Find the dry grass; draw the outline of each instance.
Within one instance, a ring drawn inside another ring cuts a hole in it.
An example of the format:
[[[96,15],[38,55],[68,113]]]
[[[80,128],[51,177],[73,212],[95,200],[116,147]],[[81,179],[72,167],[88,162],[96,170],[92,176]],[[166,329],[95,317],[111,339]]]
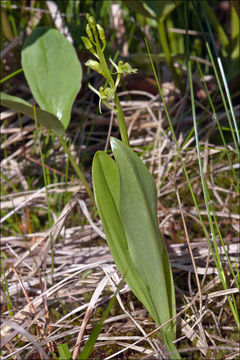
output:
[[[83,346],[121,280],[105,242],[101,224],[83,188],[70,169],[68,176],[65,180],[66,158],[56,140],[46,141],[46,132],[41,138],[43,149],[47,155],[45,164],[52,182],[46,189],[43,185],[41,163],[34,127],[28,119],[21,117],[21,123],[13,111],[3,111],[1,133],[3,159],[1,163],[2,173],[2,185],[1,208],[3,212],[1,250],[6,256],[1,258],[6,280],[2,277],[3,286],[7,284],[12,306],[13,317],[8,314],[6,292],[1,291],[2,343],[2,359],[19,359],[54,358],[53,353],[57,354],[56,345],[66,342],[73,353],[77,343]],[[216,267],[209,250],[187,187],[183,171],[171,133],[166,131],[167,124],[159,97],[143,92],[129,92],[127,98],[123,92],[121,98],[126,116],[131,143],[139,153],[148,148],[142,157],[155,177],[158,188],[158,212],[159,224],[167,243],[176,286],[178,322],[177,345],[184,359],[237,359],[239,355],[238,333],[227,300],[227,295],[235,294],[239,304],[239,294],[231,278],[223,248],[219,248],[228,279],[229,287],[228,291],[222,289]],[[93,358],[109,359],[166,358],[158,328],[124,282],[109,317],[105,322],[94,349]],[[207,183],[212,195],[228,254],[234,267],[238,267],[240,250],[238,201],[236,192],[228,178],[229,169],[221,147],[209,144],[210,131],[206,131],[202,139],[202,156]],[[110,113],[96,116],[96,104],[89,101],[87,107],[80,98],[75,104],[72,121],[67,136],[72,140],[71,151],[84,164],[86,178],[91,181],[91,159],[96,150],[105,148],[108,135]],[[182,153],[205,223],[207,219],[203,204],[194,138],[190,138]],[[174,124],[186,105],[187,96],[179,100],[176,90],[165,83],[165,95]],[[186,222],[187,234],[184,230],[174,185],[166,178],[171,173],[178,186],[183,215]],[[182,145],[183,135],[189,126],[187,118],[178,130],[178,142]],[[195,272],[185,236],[189,237],[195,264]],[[49,227],[47,193],[53,224]],[[22,86],[20,90],[22,97],[29,98],[26,88]],[[113,115],[112,120],[112,134],[118,135]],[[196,274],[200,280],[201,294],[197,289]],[[210,117],[207,128],[212,126]],[[234,162],[234,154],[229,151]]]

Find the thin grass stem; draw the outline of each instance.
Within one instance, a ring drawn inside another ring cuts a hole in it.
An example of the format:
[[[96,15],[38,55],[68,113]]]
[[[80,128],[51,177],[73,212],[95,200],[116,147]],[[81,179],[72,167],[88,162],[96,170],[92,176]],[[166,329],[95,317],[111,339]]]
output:
[[[149,47],[146,40],[146,45],[152,66],[153,71],[157,82],[160,95],[166,114],[169,124],[177,149],[178,155],[180,159],[183,169],[188,185],[198,216],[199,219],[203,230],[207,240],[208,244],[210,250],[214,261],[217,267],[220,278],[221,278],[224,289],[226,289],[226,282],[225,275],[223,271],[222,266],[218,267],[221,263],[220,259],[217,245],[215,240],[214,248],[214,252],[210,241],[208,233],[201,216],[200,213],[199,209],[190,181],[181,153],[171,121],[168,112],[164,98],[162,92],[157,76],[156,72],[150,52]],[[230,299],[229,298],[229,302],[231,309],[236,321],[237,321],[236,313],[235,309],[234,309]],[[211,234],[214,235],[214,228]],[[209,214],[210,216],[210,211]]]
[[[46,195],[48,212],[48,217],[49,223],[51,226],[51,218],[50,207],[51,209],[49,198],[48,190],[47,186],[48,184],[47,179],[46,170],[44,162],[44,158],[43,155],[40,141],[38,124],[36,114],[36,106],[34,105],[33,107],[35,124],[36,130],[36,134],[37,140],[39,147],[40,155],[41,159],[42,167],[43,174],[45,187],[46,191]]]
[[[177,198],[181,216],[183,224],[185,234],[192,262],[196,280],[199,296],[199,311],[200,319],[202,316],[202,300],[201,285],[199,279],[196,265],[192,250],[192,249],[189,237],[186,223],[185,218],[183,212],[181,201],[177,184],[176,185],[176,180],[169,176],[169,179],[174,186]]]
[[[6,304],[8,311],[10,317],[13,317],[13,308],[9,291],[8,284],[5,274],[4,267],[3,269],[2,260],[1,262],[1,281],[3,292],[5,296],[6,302]],[[7,254],[6,256],[5,252],[2,252],[2,256],[6,259],[7,259]]]
[[[216,113],[216,110],[213,104],[213,102],[208,90],[201,68],[201,67],[198,61],[197,62],[198,70],[199,70],[201,78],[202,78],[204,87],[205,87],[206,93],[208,97],[209,102],[211,106],[213,114],[214,114],[214,120],[216,120],[219,132],[223,143],[228,160],[232,173],[237,185],[239,182],[237,175],[232,163],[229,153],[228,149],[223,133],[218,117]]]
[[[211,201],[205,180],[204,178],[201,158],[199,142],[197,125],[195,104],[194,97],[193,83],[192,79],[191,62],[192,61],[188,60],[188,71],[190,87],[191,102],[192,106],[192,111],[194,128],[196,145],[198,161],[201,181],[202,185],[203,192],[205,205],[207,211],[210,229],[213,242],[214,245],[216,264],[221,281],[224,289],[227,289],[227,284],[226,279],[219,252],[217,244],[216,233],[215,234],[214,224],[212,220],[212,213],[209,208],[212,207]],[[239,320],[236,309],[231,300],[229,296],[228,297],[229,304],[236,322],[238,327],[240,327]],[[217,223],[216,221],[215,226],[218,227]]]
[[[95,204],[94,196],[84,176],[74,158],[71,153],[69,148],[68,147],[66,142],[62,137],[58,136],[59,141],[68,157],[69,160],[76,173],[82,182],[93,204]]]
[[[19,69],[3,78],[3,79],[0,80],[0,84],[1,84],[15,76],[23,71],[22,67],[21,69]]]
[[[204,20],[205,20],[208,27],[208,29],[213,46],[214,51],[216,56],[219,68],[221,74],[225,89],[229,106],[231,113],[235,129],[235,132],[233,129],[232,123],[230,117],[226,101],[223,91],[221,82],[219,78],[218,73],[216,69],[215,63],[213,59],[212,53],[210,49],[209,43],[203,31],[203,29],[202,32],[205,39],[206,45],[207,50],[214,69],[214,71],[223,103],[229,123],[236,151],[238,155],[238,161],[240,161],[240,154],[238,142],[240,145],[240,136],[233,108],[230,94],[228,86],[223,68],[222,63],[217,51],[214,39],[210,25],[204,7],[201,2],[200,5],[202,8],[204,16]],[[194,10],[197,16],[197,14],[196,7],[194,5]],[[202,29],[202,25],[198,18],[199,24],[200,25]],[[236,135],[235,137],[235,133],[236,131]],[[237,140],[236,138],[237,135]]]

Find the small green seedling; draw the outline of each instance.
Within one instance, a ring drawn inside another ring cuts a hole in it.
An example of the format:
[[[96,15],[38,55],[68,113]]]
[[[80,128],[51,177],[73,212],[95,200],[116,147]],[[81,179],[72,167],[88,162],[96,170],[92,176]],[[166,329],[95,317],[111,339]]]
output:
[[[165,244],[159,229],[157,217],[157,193],[154,179],[146,167],[130,147],[126,129],[126,125],[122,109],[116,91],[122,74],[137,72],[127,63],[119,62],[118,65],[111,61],[116,71],[114,80],[107,65],[103,52],[105,45],[105,37],[103,29],[95,23],[94,18],[88,15],[86,31],[88,38],[84,37],[83,40],[86,47],[99,61],[88,61],[86,65],[101,74],[107,81],[105,88],[95,89],[90,85],[91,89],[99,95],[101,106],[101,101],[108,107],[115,111],[118,119],[121,136],[123,141],[114,138],[110,141],[115,161],[103,151],[99,151],[95,154],[92,171],[95,200],[102,221],[108,244],[117,267],[134,293],[147,309],[158,325],[164,324],[176,314],[175,294],[171,269]],[[172,352],[171,359],[181,359],[173,342],[176,337],[176,322],[171,320],[162,330],[164,341],[168,351]]]

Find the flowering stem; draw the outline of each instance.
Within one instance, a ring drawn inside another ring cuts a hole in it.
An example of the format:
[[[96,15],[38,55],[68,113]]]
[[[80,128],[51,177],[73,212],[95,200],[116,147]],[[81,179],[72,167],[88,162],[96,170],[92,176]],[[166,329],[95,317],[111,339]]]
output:
[[[98,36],[95,36],[96,47],[96,51],[98,56],[98,59],[101,65],[102,69],[104,73],[104,76],[108,82],[109,86],[114,90],[114,98],[113,100],[115,104],[117,110],[116,113],[118,121],[119,128],[122,140],[127,146],[130,146],[128,137],[127,128],[126,124],[125,119],[118,95],[117,94],[115,84],[107,65],[104,54],[100,45],[99,41]]]
[[[99,60],[99,61],[105,74],[105,76],[111,88],[114,89],[115,94],[114,98],[114,102],[117,110],[116,114],[117,116],[119,128],[122,140],[127,146],[130,146],[128,137],[127,128],[126,124],[125,119],[120,101],[116,91],[114,82],[109,70],[104,56],[98,41],[97,42],[96,48]]]

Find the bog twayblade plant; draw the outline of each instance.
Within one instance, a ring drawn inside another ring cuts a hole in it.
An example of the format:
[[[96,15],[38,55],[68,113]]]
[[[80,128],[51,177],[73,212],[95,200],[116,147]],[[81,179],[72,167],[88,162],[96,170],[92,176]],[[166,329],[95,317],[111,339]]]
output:
[[[82,75],[82,68],[74,48],[70,42],[57,30],[46,27],[37,27],[31,34],[24,43],[21,55],[22,59],[22,67],[27,81],[35,100],[40,107],[35,107],[36,112],[31,104],[24,100],[7,94],[1,93],[1,105],[15,110],[25,115],[34,120],[36,119],[39,124],[44,126],[58,136],[60,142],[68,156],[71,163],[75,171],[84,185],[89,195],[94,203],[94,200],[92,192],[80,169],[70,151],[63,136],[68,126],[70,119],[72,106],[76,96],[81,87]]]
[[[95,21],[93,17],[88,15],[87,18],[88,24],[86,28],[87,37],[82,38],[86,47],[97,59],[89,61],[85,64],[99,73],[107,80],[107,84],[98,90],[94,89],[92,85],[88,86],[99,95],[100,100],[99,107],[101,107],[101,102],[115,111],[118,119],[122,141],[111,137],[111,146],[115,160],[101,150],[96,153],[93,162],[92,173],[95,199],[110,249],[115,262],[119,270],[134,293],[147,309],[158,325],[162,325],[170,320],[176,313],[175,294],[171,268],[165,244],[159,229],[157,217],[157,193],[154,180],[147,168],[130,147],[126,129],[126,125],[122,109],[116,91],[122,74],[135,72],[128,63],[120,62],[116,64],[111,61],[116,71],[114,79],[107,66],[103,51],[106,43],[104,31]],[[171,320],[162,330],[165,345],[170,354],[170,359],[181,359],[177,352],[174,343],[176,336],[176,322]]]

